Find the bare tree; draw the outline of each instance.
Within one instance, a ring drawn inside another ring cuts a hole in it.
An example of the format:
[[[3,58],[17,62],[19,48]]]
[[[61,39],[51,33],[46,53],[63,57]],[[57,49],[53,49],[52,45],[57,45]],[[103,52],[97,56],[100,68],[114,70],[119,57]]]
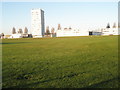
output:
[[[21,28],[18,30],[18,33],[22,34],[23,32]]]
[[[61,30],[61,26],[62,25],[58,24],[58,30]]]
[[[12,33],[12,34],[16,34],[16,30],[13,26]]]
[[[114,23],[113,28],[116,28],[116,23]]]
[[[55,29],[52,27],[51,32],[53,35],[55,30]]]
[[[50,34],[49,27],[48,25],[46,28],[46,35],[49,35]]]
[[[25,27],[24,32],[26,34],[28,34],[28,31],[27,27]]]
[[[73,28],[69,27],[69,31],[70,30]]]
[[[3,39],[4,37],[4,33],[1,33],[0,38]]]
[[[4,36],[4,33],[1,33],[1,36]]]

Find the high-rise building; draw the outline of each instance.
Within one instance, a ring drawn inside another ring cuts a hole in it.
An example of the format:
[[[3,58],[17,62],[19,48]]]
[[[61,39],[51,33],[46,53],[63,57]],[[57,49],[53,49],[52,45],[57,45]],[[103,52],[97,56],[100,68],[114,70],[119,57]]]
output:
[[[33,37],[43,37],[45,32],[44,28],[45,30],[44,25],[44,11],[42,9],[38,8],[39,9],[32,9],[31,12],[31,20],[32,18],[31,23],[31,30]]]

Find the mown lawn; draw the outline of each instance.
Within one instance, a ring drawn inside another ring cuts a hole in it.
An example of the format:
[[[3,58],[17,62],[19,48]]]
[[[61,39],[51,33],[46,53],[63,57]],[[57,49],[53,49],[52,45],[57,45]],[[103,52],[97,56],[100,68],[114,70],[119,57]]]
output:
[[[118,36],[95,36],[89,37],[91,36],[87,37],[73,37],[55,38],[51,38],[33,39],[29,38],[17,39],[4,39],[2,43],[3,47],[2,48],[2,66],[3,66],[2,70],[3,76],[2,75],[3,81],[3,88],[117,88],[118,86]]]

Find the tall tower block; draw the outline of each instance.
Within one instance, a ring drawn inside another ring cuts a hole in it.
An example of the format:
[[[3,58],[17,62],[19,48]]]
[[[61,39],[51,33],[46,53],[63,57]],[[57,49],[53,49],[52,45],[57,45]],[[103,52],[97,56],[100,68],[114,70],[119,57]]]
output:
[[[31,12],[31,30],[33,37],[43,37],[45,32],[44,18],[44,11],[42,9],[38,8],[39,9],[32,9]]]

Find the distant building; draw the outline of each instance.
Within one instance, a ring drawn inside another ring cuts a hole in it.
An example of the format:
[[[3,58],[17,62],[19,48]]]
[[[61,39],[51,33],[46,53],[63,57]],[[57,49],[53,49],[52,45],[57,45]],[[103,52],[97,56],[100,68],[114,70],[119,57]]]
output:
[[[81,33],[79,29],[66,28],[63,29],[59,30],[57,30],[56,35],[58,37],[71,36],[83,36],[82,33],[82,31]],[[85,33],[83,34],[86,36],[87,36],[89,35]],[[86,34],[87,35],[85,35],[85,34]]]
[[[115,22],[113,25],[114,26],[110,26],[109,22],[106,27],[107,28],[103,28],[89,31],[89,35],[120,35],[120,33],[119,26],[117,26]]]
[[[72,29],[71,27],[62,29],[59,23],[58,26],[58,30],[56,32],[56,36],[58,37],[71,36],[88,36],[89,34],[89,32],[85,31],[81,31],[78,29]]]
[[[45,32],[44,21],[44,11],[42,9],[38,8],[39,9],[32,9],[31,12],[31,29],[33,37],[33,38],[40,37],[44,37]]]
[[[4,38],[7,39],[12,35],[5,35]]]
[[[12,38],[22,38],[22,34],[18,33],[14,34],[13,34],[9,37]]]
[[[94,35],[102,35],[102,32],[98,31],[89,31],[89,36]]]
[[[119,32],[118,27],[115,22],[113,25],[113,27],[110,27],[109,23],[108,23],[107,27],[102,29],[102,31],[101,29],[102,35],[119,35]]]

